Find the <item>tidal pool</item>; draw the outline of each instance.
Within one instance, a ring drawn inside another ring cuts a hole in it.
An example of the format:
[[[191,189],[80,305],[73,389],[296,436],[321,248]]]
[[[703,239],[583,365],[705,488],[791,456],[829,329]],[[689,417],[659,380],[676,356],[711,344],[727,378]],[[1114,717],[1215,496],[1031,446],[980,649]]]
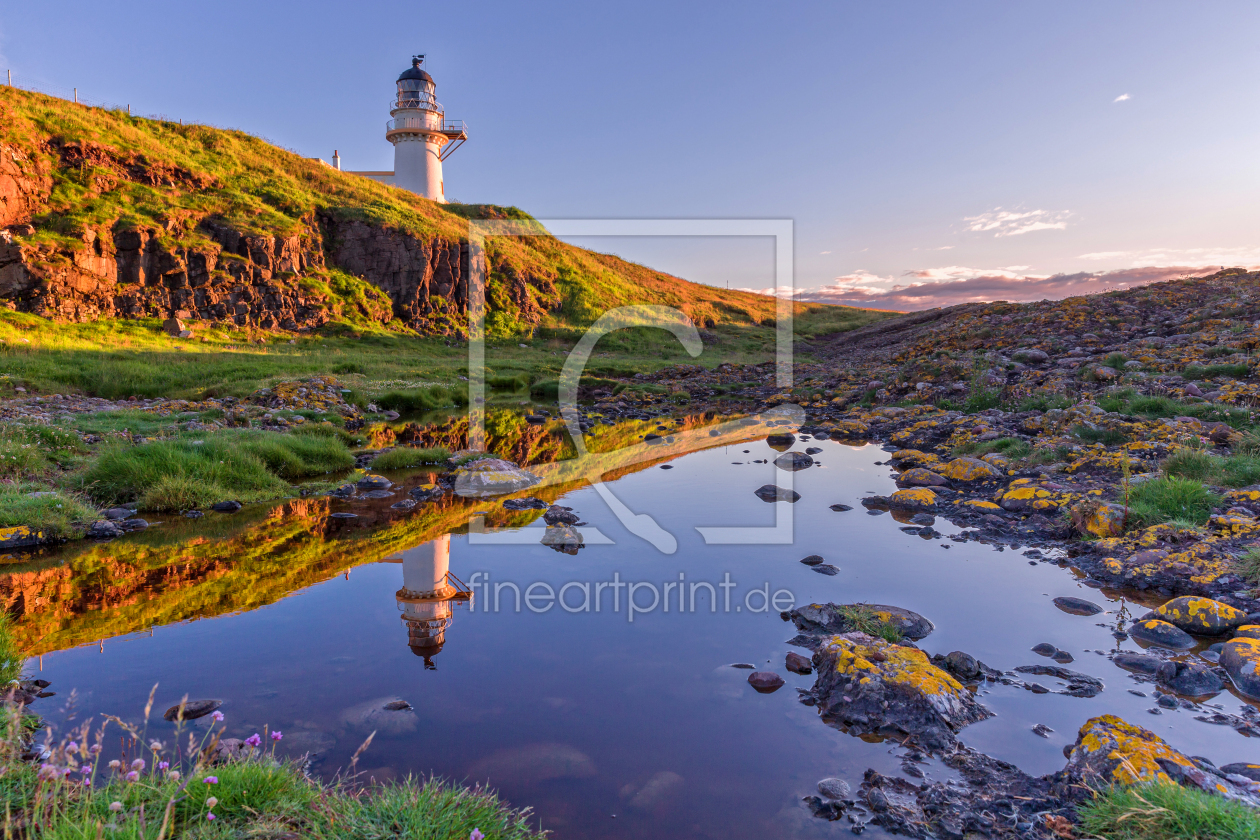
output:
[[[609,539],[569,555],[540,545],[541,520],[526,528],[529,544],[490,544],[467,533],[468,512],[503,513],[498,500],[465,503],[441,514],[390,512],[391,498],[369,502],[301,501],[276,510],[171,522],[111,544],[75,547],[0,578],[22,642],[43,655],[30,662],[59,694],[36,708],[58,729],[67,721],[61,703],[76,689],[75,718],[106,713],[137,720],[152,685],[158,683],[154,716],[183,697],[223,699],[228,735],[244,737],[267,726],[284,731],[283,751],[313,754],[313,771],[332,776],[376,729],[359,767],[377,779],[433,774],[494,787],[515,806],[533,806],[537,823],[560,838],[736,838],[849,836],[847,823],[815,820],[801,803],[822,777],[842,777],[856,788],[868,766],[890,775],[900,773],[897,744],[860,739],[825,725],[795,692],[814,683],[782,667],[794,629],[775,608],[792,602],[885,603],[916,610],[937,626],[919,645],[930,654],[964,650],[998,670],[1048,662],[1029,650],[1046,641],[1076,657],[1068,667],[1102,678],[1106,690],[1090,699],[991,685],[980,698],[997,716],[962,730],[961,741],[1037,775],[1058,770],[1082,722],[1108,712],[1153,730],[1175,747],[1221,764],[1256,759],[1254,744],[1228,727],[1199,723],[1187,709],[1151,714],[1155,694],[1097,651],[1140,648],[1113,638],[1122,594],[1087,587],[1068,566],[1030,560],[1019,551],[948,539],[958,530],[939,517],[934,540],[903,532],[891,515],[869,515],[858,500],[895,489],[881,448],[816,440],[818,465],[793,474],[798,503],[765,503],[753,491],[786,475],[769,462],[779,453],[756,440],[699,451],[623,475],[606,485],[631,512],[649,515],[678,542],[668,555],[626,530],[594,488],[576,485],[556,499]],[[450,571],[475,587],[472,603],[454,602],[452,617],[420,640],[402,619],[405,558],[430,556],[448,540]],[[791,515],[792,544],[707,545],[696,527],[773,525],[777,511]],[[777,671],[788,683],[774,694],[757,694],[735,662]],[[1089,598],[1107,610],[1089,618],[1065,613],[1051,603],[1061,594]],[[841,571],[824,577],[798,561],[818,553]],[[1236,713],[1242,700],[1225,691],[1209,702]],[[406,699],[414,711],[380,711],[389,699]],[[519,610],[510,584],[535,596]],[[358,512],[358,520],[328,520],[328,511]],[[537,513],[528,511],[499,521],[519,526]],[[929,762],[928,777],[948,778],[950,770]],[[172,726],[156,719],[149,731],[161,738]],[[1031,730],[1037,723],[1054,730],[1044,739]],[[565,589],[563,608],[545,596]]]

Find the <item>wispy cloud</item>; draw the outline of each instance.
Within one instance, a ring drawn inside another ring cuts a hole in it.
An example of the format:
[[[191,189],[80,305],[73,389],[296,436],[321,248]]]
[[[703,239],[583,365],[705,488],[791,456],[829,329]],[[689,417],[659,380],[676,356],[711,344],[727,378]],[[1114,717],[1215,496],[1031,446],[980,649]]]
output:
[[[1103,262],[1127,263],[1131,266],[1170,264],[1198,267],[1249,266],[1260,265],[1260,247],[1209,247],[1207,248],[1123,250],[1093,252],[1080,255],[1081,259]]]
[[[833,283],[819,288],[799,290],[793,295],[797,300],[905,311],[913,311],[964,303],[1003,300],[1021,302],[1068,297],[1144,285],[1185,276],[1209,273],[1215,268],[1184,266],[1148,266],[1108,271],[1048,275],[1028,274],[1026,265],[987,269],[953,266],[921,269],[906,273],[903,278],[878,275],[862,270],[836,278]],[[743,290],[783,297],[793,293],[785,287],[775,289]]]
[[[1113,99],[1113,103],[1117,103],[1127,101],[1131,99],[1131,94],[1125,93]]]
[[[972,232],[993,232],[995,237],[1001,237],[1019,235],[1041,230],[1061,230],[1067,228],[1067,218],[1071,215],[1069,211],[1054,212],[1045,210],[1017,211],[1004,210],[999,207],[994,210],[964,219],[967,224],[966,230]]]
[[[833,252],[829,250],[825,250],[820,252],[821,255],[828,255],[832,253]]]

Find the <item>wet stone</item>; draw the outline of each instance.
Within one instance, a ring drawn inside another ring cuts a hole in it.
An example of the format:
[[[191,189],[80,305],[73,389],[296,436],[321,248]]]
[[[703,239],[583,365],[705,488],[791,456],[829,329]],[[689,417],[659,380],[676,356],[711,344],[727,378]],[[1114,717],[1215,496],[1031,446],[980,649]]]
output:
[[[838,503],[830,506],[830,510],[838,512],[845,512],[853,510],[853,506]]]
[[[243,506],[239,501],[231,500],[227,500],[213,504],[211,508],[214,512],[225,513],[234,513],[240,510]]]
[[[1048,657],[1053,657],[1058,651],[1057,647],[1048,643],[1041,643],[1030,649],[1034,652],[1040,655]]]
[[[848,799],[851,795],[851,790],[850,786],[846,781],[836,778],[827,778],[818,782],[817,787],[818,793],[826,799],[837,801]]]
[[[1054,598],[1053,603],[1061,610],[1071,614],[1084,616],[1095,615],[1103,612],[1103,608],[1093,602],[1080,598],[1068,596]]]
[[[1074,661],[1074,657],[1069,653],[1065,651],[1060,650],[1052,655],[1053,660],[1061,664],[1066,664]]]
[[[1111,660],[1119,667],[1130,672],[1152,676],[1156,674],[1164,661],[1155,656],[1133,653],[1119,653]]]
[[[1199,597],[1183,596],[1166,602],[1154,611],[1156,617],[1173,625],[1187,632],[1202,635],[1220,635],[1243,625],[1247,616],[1243,611],[1213,599]]]
[[[102,514],[106,519],[113,521],[122,520],[133,516],[136,512],[135,510],[119,507],[115,507],[103,511]]]
[[[775,691],[784,684],[784,680],[777,673],[762,671],[756,671],[748,676],[748,683],[760,693],[770,693]]]
[[[214,699],[210,700],[195,700],[184,703],[182,717],[180,704],[171,707],[164,712],[163,717],[166,721],[176,721],[177,719],[192,720],[200,718],[210,714],[222,706],[222,700]]]
[[[1130,636],[1136,640],[1142,641],[1152,645],[1178,650],[1190,649],[1195,646],[1195,641],[1189,634],[1173,625],[1158,619],[1145,619],[1135,622],[1129,629]]]
[[[781,488],[775,485],[767,484],[755,490],[754,494],[767,503],[772,503],[781,501],[794,503],[800,499],[800,494],[794,491]]]
[[[840,570],[838,567],[833,565],[824,563],[812,566],[810,570],[828,576],[834,576],[838,574]]]
[[[391,505],[391,509],[405,511],[410,510],[416,507],[418,503],[413,499],[403,499]]]
[[[819,555],[810,555],[799,561],[802,563],[809,566],[814,566],[824,563],[824,558]]]
[[[1223,681],[1212,670],[1200,664],[1192,662],[1169,662],[1164,664],[1171,667],[1161,668],[1158,674],[1158,683],[1180,695],[1191,696],[1200,696],[1218,693],[1223,687]]]
[[[802,470],[814,465],[814,461],[812,457],[804,453],[792,451],[793,452],[786,452],[774,459],[775,466],[786,471],[797,471]]]
[[[379,489],[377,490],[370,490],[363,493],[361,498],[370,499],[380,499],[392,497],[394,494],[391,490]]]
[[[813,669],[811,660],[795,652],[790,652],[786,655],[785,666],[788,671],[799,674],[811,674]]]

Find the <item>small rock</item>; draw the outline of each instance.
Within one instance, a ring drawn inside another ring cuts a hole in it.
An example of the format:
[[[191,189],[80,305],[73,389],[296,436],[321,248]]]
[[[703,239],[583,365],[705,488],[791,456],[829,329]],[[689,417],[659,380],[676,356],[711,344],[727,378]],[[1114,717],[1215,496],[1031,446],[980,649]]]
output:
[[[828,576],[834,576],[838,574],[840,570],[837,566],[824,563],[810,567],[812,571]]]
[[[754,494],[767,503],[772,503],[781,501],[794,503],[800,499],[800,494],[792,490],[788,490],[771,484],[766,484],[754,491]]]
[[[797,471],[802,470],[814,465],[814,461],[812,457],[806,454],[799,452],[792,451],[783,453],[774,460],[775,466],[786,471]]]
[[[418,503],[413,499],[409,498],[396,502],[390,506],[391,509],[407,511],[416,507]]]
[[[826,778],[817,783],[817,791],[825,798],[830,800],[837,801],[848,799],[851,795],[851,790],[850,786],[846,781],[836,778]]]
[[[799,674],[808,674],[812,673],[812,664],[811,660],[798,653],[793,652],[789,652],[786,656],[785,666],[787,670]]]
[[[1195,640],[1184,631],[1167,622],[1156,619],[1146,619],[1135,622],[1129,629],[1130,636],[1135,639],[1149,644],[1176,650],[1186,650],[1195,646]]]
[[[819,555],[810,555],[799,561],[802,563],[809,566],[816,566],[824,562],[824,558]]]
[[[1053,732],[1054,730],[1047,726],[1039,723],[1032,727],[1032,731],[1039,736],[1044,738],[1048,738],[1049,734]]]
[[[394,700],[384,704],[382,708],[388,711],[395,711],[410,710],[414,707],[408,702],[400,699],[398,700]]]
[[[1103,612],[1103,608],[1092,602],[1084,599],[1067,596],[1062,597],[1056,597],[1053,602],[1057,607],[1063,611],[1071,614],[1084,616],[1095,615]]]
[[[186,721],[200,718],[210,714],[222,706],[222,700],[196,700],[183,703],[183,710],[182,719]],[[181,706],[177,704],[164,712],[163,717],[166,721],[175,721],[180,717]]]
[[[213,504],[211,508],[215,512],[231,514],[239,511],[244,506],[238,501],[232,500],[228,500]]]
[[[845,512],[853,510],[852,506],[837,503],[830,506],[830,510],[838,512]]]
[[[771,693],[775,691],[784,684],[784,679],[774,672],[756,671],[749,675],[748,680],[749,684],[760,693]]]
[[[115,521],[127,519],[135,514],[136,510],[120,507],[115,507],[103,511],[102,514],[107,520]]]
[[[1045,657],[1053,657],[1058,651],[1057,647],[1048,643],[1041,643],[1030,649],[1034,652]]]

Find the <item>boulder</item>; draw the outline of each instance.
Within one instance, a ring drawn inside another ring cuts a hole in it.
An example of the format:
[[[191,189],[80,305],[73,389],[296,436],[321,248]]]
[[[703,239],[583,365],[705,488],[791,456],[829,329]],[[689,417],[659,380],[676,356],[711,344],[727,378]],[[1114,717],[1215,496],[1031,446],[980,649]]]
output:
[[[1170,661],[1163,663],[1157,674],[1158,684],[1180,695],[1191,696],[1204,696],[1218,693],[1223,687],[1223,682],[1219,676],[1206,666],[1193,662],[1176,662]]]
[[[788,471],[796,471],[808,468],[814,464],[814,460],[811,456],[801,452],[792,451],[786,452],[774,459],[774,464],[779,468]]]
[[[1041,364],[1047,362],[1049,358],[1048,354],[1040,349],[1032,348],[1016,350],[1012,355],[1012,360],[1025,364]]]
[[[1089,500],[1072,507],[1071,516],[1073,525],[1079,533],[1104,538],[1119,536],[1123,534],[1127,518],[1127,510],[1119,505],[1100,503],[1095,500]]]
[[[905,471],[897,477],[897,482],[904,485],[927,487],[948,485],[949,481],[942,476],[925,468],[916,467]]]
[[[992,716],[957,679],[932,664],[924,652],[916,648],[894,644],[857,632],[832,636],[815,652],[814,661],[818,674],[813,693],[824,715],[845,727],[850,733],[890,735],[904,741],[909,740],[926,749],[941,750],[954,745],[956,733],[965,726]]]
[[[356,482],[356,488],[360,490],[370,491],[371,490],[387,490],[392,486],[392,482],[384,477],[379,475],[369,474]]]
[[[1167,622],[1157,619],[1142,619],[1134,623],[1128,632],[1133,639],[1157,646],[1178,650],[1186,650],[1195,646],[1195,641],[1186,632]]]
[[[1252,698],[1260,699],[1260,638],[1240,637],[1225,643],[1221,653],[1220,663],[1239,692]]]
[[[1081,728],[1075,743],[1069,751],[1065,774],[1075,782],[1098,790],[1111,786],[1156,782],[1174,782],[1256,807],[1260,799],[1251,789],[1203,769],[1194,760],[1170,746],[1158,736],[1142,727],[1131,724],[1112,714],[1089,719]]]
[[[919,614],[907,609],[879,604],[810,604],[791,611],[789,616],[799,631],[812,635],[826,635],[846,633],[860,629],[854,622],[855,617],[865,616],[895,626],[907,640],[918,641],[929,635],[935,628],[931,621]]]
[[[781,501],[792,503],[796,502],[801,498],[799,494],[792,490],[785,489],[771,484],[766,484],[754,491],[755,495],[764,501],[770,503]]]
[[[776,433],[767,436],[766,443],[772,448],[783,450],[793,445],[797,441],[793,434]]]
[[[222,513],[234,513],[240,510],[243,506],[239,501],[229,500],[213,504],[210,508],[214,511]]]
[[[455,494],[467,498],[485,498],[517,492],[538,483],[539,477],[509,461],[495,458],[482,458],[459,467],[455,472]]]
[[[986,481],[1000,478],[1004,475],[1001,470],[977,458],[964,457],[953,460],[940,469],[940,473],[945,477],[952,480],[967,482]]]
[[[1157,617],[1189,633],[1214,636],[1223,634],[1240,626],[1245,622],[1247,614],[1243,611],[1218,601],[1204,597],[1180,596],[1165,603],[1154,611]]]
[[[421,502],[430,500],[439,497],[443,494],[443,489],[439,486],[435,484],[424,484],[413,488],[408,491],[408,495],[414,499]]]
[[[584,547],[584,538],[580,531],[570,525],[547,526],[540,543],[556,551],[569,554],[576,554],[579,549]]]
[[[1114,664],[1123,669],[1131,672],[1151,676],[1155,676],[1165,661],[1155,656],[1125,652],[1117,654],[1112,660]]]
[[[901,508],[915,508],[934,507],[939,497],[930,489],[926,487],[918,487],[914,488],[897,490],[888,498],[889,506]]]

